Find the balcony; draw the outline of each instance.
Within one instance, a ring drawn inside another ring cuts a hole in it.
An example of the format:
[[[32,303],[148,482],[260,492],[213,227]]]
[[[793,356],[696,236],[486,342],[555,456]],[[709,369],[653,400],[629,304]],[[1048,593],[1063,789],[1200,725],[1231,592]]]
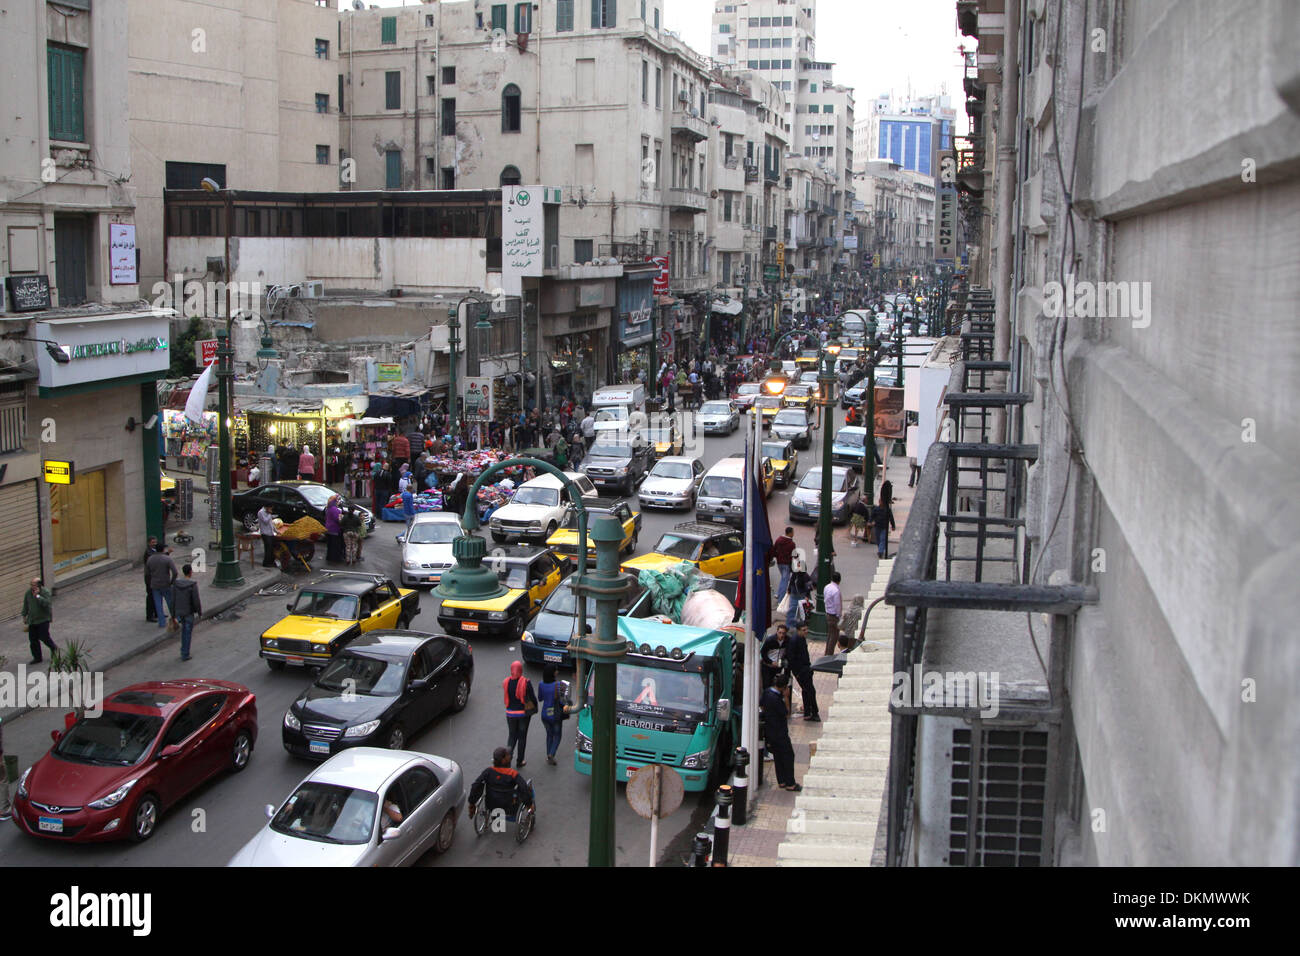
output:
[[[694,213],[706,212],[707,208],[708,195],[700,190],[688,188],[669,188],[667,192],[667,205],[671,211]]]
[[[743,163],[745,182],[750,183],[757,182],[759,177],[759,169],[757,163],[748,162]]]
[[[781,182],[781,177],[779,171],[775,169],[768,168],[763,170],[763,176],[765,185],[769,185],[774,186]]]
[[[778,231],[776,226],[769,226],[763,228],[763,237],[765,241],[775,241],[778,237],[777,233]]]
[[[706,291],[711,287],[712,280],[710,275],[705,273],[698,273],[690,275],[674,277],[670,281],[670,292],[674,294],[687,294]]]
[[[688,110],[674,109],[671,115],[671,134],[695,142],[699,142],[709,138],[709,125],[695,110]]]
[[[724,168],[731,170],[738,169],[741,165],[741,161],[738,154],[734,154],[725,157],[723,161]]]
[[[604,259],[615,258],[622,262],[643,262],[648,258],[662,253],[653,241],[642,241],[637,238],[617,239],[614,243],[602,243],[597,246],[598,257]]]
[[[820,209],[820,205],[818,201],[814,199],[807,199],[805,202],[805,207],[806,211],[816,214]]]
[[[819,245],[823,248],[833,248],[837,242],[834,236],[822,236],[819,240]]]

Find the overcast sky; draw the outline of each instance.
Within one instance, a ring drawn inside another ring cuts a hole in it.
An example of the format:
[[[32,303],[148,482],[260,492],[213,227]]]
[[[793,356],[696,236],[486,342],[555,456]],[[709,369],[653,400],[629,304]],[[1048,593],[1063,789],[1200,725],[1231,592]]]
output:
[[[959,133],[967,128],[961,88],[962,68],[958,51],[963,39],[956,29],[956,0],[818,0],[816,51],[818,59],[835,63],[834,82],[853,87],[859,108],[878,94],[892,91],[899,97],[945,92],[945,87],[956,113]],[[701,53],[709,56],[713,0],[663,0],[663,26],[680,34],[684,41]],[[390,6],[418,5],[412,0],[366,0],[369,5]],[[579,0],[578,9],[585,7],[587,0]]]

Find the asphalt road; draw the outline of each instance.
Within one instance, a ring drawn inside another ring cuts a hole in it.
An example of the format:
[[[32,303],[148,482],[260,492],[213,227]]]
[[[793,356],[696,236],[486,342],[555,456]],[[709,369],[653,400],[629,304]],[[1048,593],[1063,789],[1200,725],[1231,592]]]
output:
[[[245,684],[257,694],[260,722],[259,739],[248,769],[238,776],[221,776],[165,814],[153,838],[144,844],[71,845],[27,837],[11,823],[0,826],[0,866],[222,866],[265,822],[265,805],[279,804],[311,769],[311,764],[288,756],[280,742],[280,724],[285,710],[311,680],[302,670],[270,671],[257,654],[258,635],[283,615],[286,597],[256,597],[195,629],[192,663],[181,664],[171,643],[110,670],[104,678],[107,692],[144,680],[183,676],[230,679]],[[526,773],[535,783],[539,809],[536,830],[525,844],[517,845],[510,834],[476,837],[465,816],[459,821],[454,846],[443,858],[425,857],[424,865],[488,866],[502,864],[577,866],[586,865],[590,780],[573,769],[574,720],[568,723],[556,767],[545,763],[543,727],[534,719],[530,728]],[[517,644],[474,640],[475,682],[466,711],[439,718],[409,741],[407,748],[446,756],[460,762],[469,781],[489,762],[492,750],[507,741],[500,687],[511,661],[519,657]],[[632,813],[620,786],[616,804],[617,864],[644,867],[649,852],[649,823]],[[55,720],[49,710],[38,710],[5,725],[6,752],[24,755],[22,766],[47,749]],[[661,859],[671,866],[708,811],[703,798],[688,797],[687,803],[661,825],[660,847],[671,847]],[[381,524],[365,543],[363,567],[396,574],[399,565],[398,524]],[[693,513],[645,512],[639,550],[650,550],[661,534],[683,520],[693,520]],[[744,446],[743,431],[732,436],[703,438],[695,451],[707,466]],[[421,592],[421,612],[412,624],[414,629],[437,631],[437,603],[429,592]],[[786,524],[788,492],[778,490],[768,504],[774,535]],[[819,437],[811,450],[801,452],[800,475],[819,451]],[[812,545],[812,528],[804,526],[795,533],[800,544]]]

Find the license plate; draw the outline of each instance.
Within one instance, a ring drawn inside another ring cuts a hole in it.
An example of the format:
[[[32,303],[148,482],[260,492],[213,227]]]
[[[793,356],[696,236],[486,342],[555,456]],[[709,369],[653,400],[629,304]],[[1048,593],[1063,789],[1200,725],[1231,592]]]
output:
[[[479,626],[477,622],[462,622],[461,629],[464,631],[478,632]]]
[[[627,769],[627,775],[629,779],[640,767],[630,766]]]
[[[38,819],[38,830],[45,832],[62,833],[64,829],[63,820],[57,817],[40,816]]]
[[[330,743],[323,741],[313,741],[309,741],[309,752],[315,754],[330,754]]]
[[[554,662],[558,663],[563,662],[563,654],[555,653],[544,653],[544,661],[549,662]]]
[[[727,520],[725,516],[720,515],[716,515],[712,517],[712,521],[723,523]]]
[[[608,484],[610,479],[601,478],[596,478],[594,482],[601,484]]]
[[[305,664],[305,659],[301,657],[286,657],[286,664],[297,665],[301,666]]]

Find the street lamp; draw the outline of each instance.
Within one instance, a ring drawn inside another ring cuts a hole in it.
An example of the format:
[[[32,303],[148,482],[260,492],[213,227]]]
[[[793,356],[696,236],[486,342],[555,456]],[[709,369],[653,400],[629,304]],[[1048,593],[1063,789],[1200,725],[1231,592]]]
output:
[[[448,413],[449,433],[455,436],[459,435],[457,371],[460,353],[460,327],[459,314],[461,306],[468,301],[481,301],[478,297],[478,293],[471,292],[460,299],[456,306],[448,309],[449,346],[450,355]],[[490,329],[485,310],[487,303],[481,303],[480,317],[474,328],[481,331],[485,326]]]
[[[815,621],[810,621],[810,632],[824,637],[828,632],[824,599],[824,592],[831,579],[833,568],[832,554],[833,550],[833,474],[831,410],[834,399],[833,391],[836,381],[834,362],[840,350],[839,344],[829,344],[822,349],[822,365],[819,377],[820,399],[823,407],[826,426],[822,436],[822,448],[820,512],[818,522],[818,581]]]
[[[869,505],[874,501],[875,459],[875,425],[874,421],[875,403],[874,397],[875,383],[876,341],[877,323],[873,314],[864,322],[869,352],[867,367],[868,374],[866,430],[863,482],[864,491]]]

